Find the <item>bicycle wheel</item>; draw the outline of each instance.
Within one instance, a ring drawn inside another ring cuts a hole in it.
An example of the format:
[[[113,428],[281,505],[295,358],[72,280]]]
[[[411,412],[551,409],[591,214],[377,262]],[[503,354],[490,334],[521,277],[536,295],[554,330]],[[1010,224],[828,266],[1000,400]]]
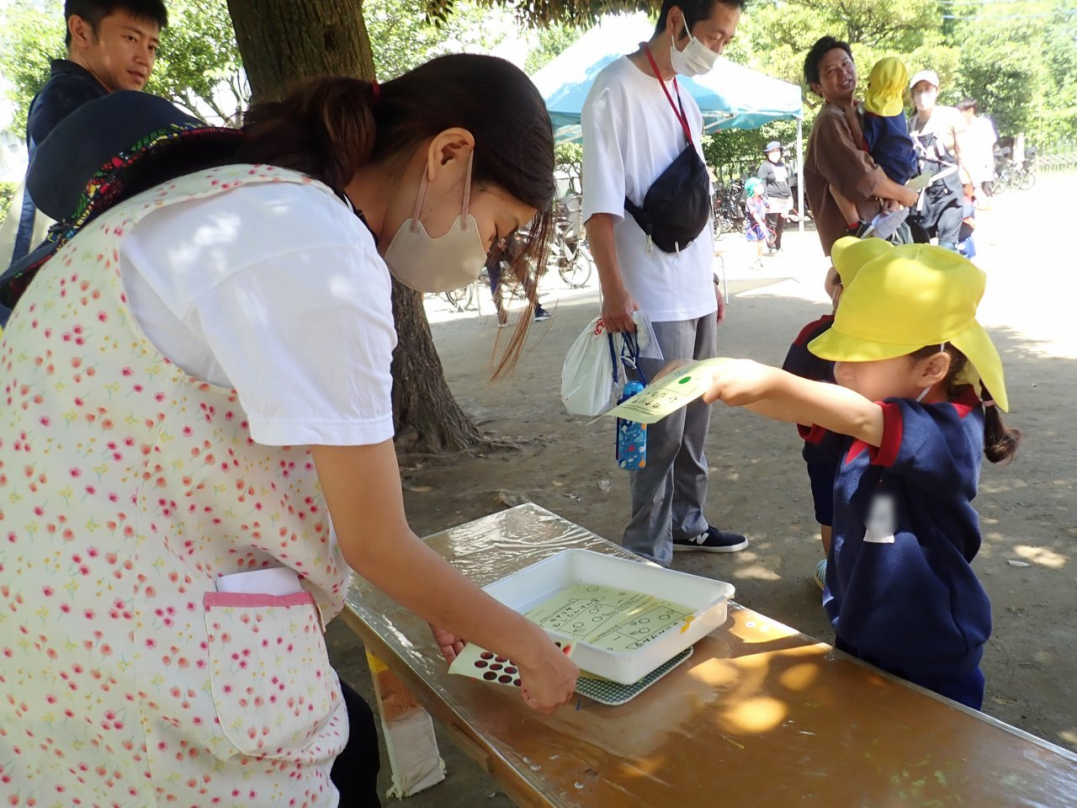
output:
[[[442,293],[446,300],[459,312],[464,311],[471,307],[474,302],[474,284],[469,284],[454,290]]]
[[[1035,185],[1036,179],[1036,174],[1031,171],[1025,171],[1021,177],[1018,186],[1019,190],[1026,191],[1031,189]]]
[[[559,265],[558,269],[561,279],[570,287],[576,289],[585,287],[590,280],[593,270],[592,264],[593,260],[586,246],[580,244],[577,248],[571,262]]]

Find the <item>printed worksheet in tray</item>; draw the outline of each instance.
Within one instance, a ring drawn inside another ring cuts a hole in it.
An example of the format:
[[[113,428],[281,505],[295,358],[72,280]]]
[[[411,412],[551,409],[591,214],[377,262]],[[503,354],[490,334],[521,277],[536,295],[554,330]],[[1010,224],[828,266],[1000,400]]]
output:
[[[572,657],[582,670],[622,684],[634,684],[726,621],[727,605],[735,590],[729,583],[671,570],[622,557],[581,549],[572,549],[559,552],[484,588],[491,596],[540,625],[553,640],[574,645]]]
[[[694,610],[690,608],[645,594],[592,583],[575,583],[558,592],[548,600],[527,612],[527,617],[549,631],[567,635],[578,641],[583,641],[602,649],[618,652],[636,650],[663,633],[677,626],[683,626]]]

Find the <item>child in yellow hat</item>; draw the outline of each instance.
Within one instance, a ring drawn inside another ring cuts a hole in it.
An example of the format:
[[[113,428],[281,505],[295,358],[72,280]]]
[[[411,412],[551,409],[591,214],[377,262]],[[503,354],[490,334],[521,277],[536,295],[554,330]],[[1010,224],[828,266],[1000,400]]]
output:
[[[907,128],[903,98],[908,79],[908,71],[903,62],[894,56],[878,60],[871,70],[867,92],[859,114],[849,120],[854,139],[862,142],[864,148],[889,179],[903,185],[919,173],[919,162]],[[908,215],[908,210],[900,208],[894,202],[873,224],[873,234],[888,239]],[[866,232],[867,228],[862,227],[856,205],[831,187],[831,193],[849,225],[851,234]]]
[[[999,410],[1009,409],[999,354],[974,316],[985,287],[985,274],[960,255],[929,245],[885,246],[865,259],[844,291],[831,328],[808,345],[812,354],[835,362],[836,385],[815,382],[743,359],[718,366],[705,400],[742,406],[773,419],[821,427],[844,437],[834,488],[833,538],[829,556],[823,602],[835,630],[837,647],[885,670],[978,710],[982,705],[984,682],[979,665],[991,627],[990,602],[970,566],[982,542],[974,507],[982,454],[995,463],[1014,455],[1021,435],[1004,426]]]
[[[835,383],[834,362],[816,356],[809,351],[808,345],[831,328],[843,288],[852,282],[860,267],[879,252],[889,247],[888,243],[877,239],[859,239],[844,236],[832,246],[831,260],[839,279],[834,295],[832,312],[804,326],[790,347],[781,369],[801,377],[819,382]],[[822,428],[808,424],[797,424],[798,431],[804,442],[802,456],[805,461],[811,488],[815,519],[818,523],[824,558],[815,566],[814,579],[821,589],[825,588],[826,558],[829,554],[833,520],[833,487],[839,459],[841,438]]]

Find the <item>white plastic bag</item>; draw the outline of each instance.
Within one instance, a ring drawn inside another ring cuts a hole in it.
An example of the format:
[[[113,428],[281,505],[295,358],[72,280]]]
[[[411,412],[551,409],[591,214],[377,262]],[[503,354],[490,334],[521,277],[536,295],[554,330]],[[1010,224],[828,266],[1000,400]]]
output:
[[[563,366],[561,384],[561,399],[569,414],[593,417],[601,415],[611,407],[615,387],[614,372],[614,358],[617,354],[611,353],[611,340],[602,320],[599,316],[589,324],[570,347]]]
[[[636,337],[640,357],[661,360],[665,359],[660,347],[650,319],[642,310],[632,312],[632,318],[636,325]]]

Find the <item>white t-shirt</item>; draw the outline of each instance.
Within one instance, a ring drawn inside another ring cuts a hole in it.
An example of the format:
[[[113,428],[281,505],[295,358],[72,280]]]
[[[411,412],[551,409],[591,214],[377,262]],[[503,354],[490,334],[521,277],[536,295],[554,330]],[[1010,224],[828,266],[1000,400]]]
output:
[[[275,183],[244,186],[206,199],[176,204],[146,217],[122,240],[121,271],[127,297],[142,331],[163,354],[193,377],[235,389],[249,420],[253,440],[266,445],[370,445],[393,437],[390,365],[396,337],[392,311],[390,276],[370,233],[348,206],[322,186]]]
[[[627,290],[653,322],[693,320],[716,311],[713,277],[713,234],[710,222],[694,242],[678,254],[665,253],[655,246],[648,248],[646,235],[624,208],[625,195],[640,205],[651,185],[687,146],[685,134],[658,80],[642,72],[625,56],[605,67],[596,78],[582,109],[583,155],[583,221],[598,213],[617,216],[614,232],[617,257]],[[697,151],[701,155],[702,114],[692,96],[682,87],[680,96]],[[666,86],[676,103],[672,81]]]
[[[994,173],[994,148],[999,139],[992,121],[984,116],[975,116],[961,140],[963,151],[962,160],[973,174],[976,182],[990,181]]]

